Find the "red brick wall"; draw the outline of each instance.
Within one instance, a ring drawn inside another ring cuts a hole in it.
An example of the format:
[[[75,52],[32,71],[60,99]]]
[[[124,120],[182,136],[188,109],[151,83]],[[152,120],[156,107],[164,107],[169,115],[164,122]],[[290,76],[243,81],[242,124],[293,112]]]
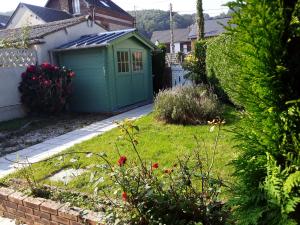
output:
[[[28,225],[97,225],[103,225],[101,217],[103,218],[103,214],[97,213],[87,210],[83,210],[79,208],[75,207],[71,208],[63,204],[58,203],[53,201],[40,198],[29,197],[23,194],[24,193],[17,192],[7,188],[0,188],[0,216],[12,219],[15,219]]]

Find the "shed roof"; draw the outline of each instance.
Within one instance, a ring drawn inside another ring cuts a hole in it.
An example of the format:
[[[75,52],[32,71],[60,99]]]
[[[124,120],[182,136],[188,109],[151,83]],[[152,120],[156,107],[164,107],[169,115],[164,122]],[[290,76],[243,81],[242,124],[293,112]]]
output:
[[[83,16],[84,17],[77,17],[69,19],[58,21],[48,23],[39,25],[32,26],[28,26],[28,32],[29,40],[33,43],[39,42],[38,39],[40,39],[47,35],[66,28],[72,26],[73,26],[82,22],[87,21],[87,18]],[[0,39],[8,39],[15,42],[21,41],[22,38],[24,33],[24,28],[17,28],[13,29],[10,29],[0,30]]]
[[[145,38],[140,34],[139,34],[135,28],[131,29],[121,30],[116,31],[106,32],[95,34],[89,35],[85,35],[74,41],[72,41],[62,45],[55,50],[57,51],[68,50],[84,48],[88,48],[105,46],[109,45],[118,40],[122,38],[127,39],[125,38],[129,38],[133,36],[135,37],[145,45],[149,47],[150,49],[154,49],[155,45]]]

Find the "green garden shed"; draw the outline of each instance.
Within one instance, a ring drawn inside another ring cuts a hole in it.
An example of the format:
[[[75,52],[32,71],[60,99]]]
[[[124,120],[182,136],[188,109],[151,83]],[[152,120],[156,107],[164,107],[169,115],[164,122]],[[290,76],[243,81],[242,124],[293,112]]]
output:
[[[91,112],[114,113],[125,110],[136,105],[150,103],[153,99],[152,64],[152,51],[155,47],[152,43],[139,34],[135,29],[130,29],[83,36],[77,40],[65,44],[61,46],[54,51],[58,61],[61,66],[65,66],[73,70],[76,74],[74,81],[74,89],[71,101],[71,110],[78,112]]]

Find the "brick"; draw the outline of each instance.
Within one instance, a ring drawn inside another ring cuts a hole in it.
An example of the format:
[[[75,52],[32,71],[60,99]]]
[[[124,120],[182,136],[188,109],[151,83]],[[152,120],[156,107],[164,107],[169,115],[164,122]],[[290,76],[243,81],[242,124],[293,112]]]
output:
[[[0,211],[7,211],[5,204],[5,201],[2,201],[0,204]]]
[[[23,205],[23,201],[27,196],[24,194],[19,192],[16,192],[12,193],[12,194],[8,196],[8,200],[11,202],[21,205]]]
[[[15,214],[18,218],[25,218],[25,213],[20,211],[16,211]]]
[[[84,225],[84,223],[77,222],[75,221],[70,221],[70,225]]]
[[[103,222],[104,214],[102,213],[97,213],[92,211],[86,210],[86,214],[83,216],[82,217],[87,224],[92,225],[103,225],[102,220]]]
[[[59,225],[59,223],[52,221],[50,221],[50,225]]]
[[[18,205],[18,209],[17,210],[25,213],[32,214],[33,214],[33,210],[34,209],[30,208],[20,205]]]
[[[37,221],[41,220],[40,219],[39,217],[34,215],[25,213],[25,218],[32,221],[32,222]]]
[[[50,225],[51,224],[50,220],[43,218],[41,218],[40,223],[44,225]]]
[[[44,218],[50,220],[51,216],[50,218],[50,213],[43,212],[38,210],[34,210],[33,214],[42,218]]]
[[[14,190],[2,187],[0,189],[0,200],[8,200],[8,196],[15,192]]]
[[[44,202],[40,205],[40,210],[54,215],[58,215],[58,209],[59,209],[64,206],[63,205],[63,204],[58,203],[50,200],[48,200]]]
[[[15,215],[17,211],[16,209],[12,208],[7,208],[7,212],[8,212]]]
[[[2,216],[4,216],[4,211],[0,211],[0,216],[4,217]]]
[[[3,217],[11,219],[15,219],[15,216],[12,214],[8,212],[4,212],[3,215]]]
[[[52,215],[51,216],[51,220],[55,222],[58,222],[59,224],[68,225],[70,224],[69,219],[63,218],[58,216]]]
[[[46,200],[44,199],[38,198],[28,197],[23,200],[23,205],[27,207],[35,209],[39,209],[41,204]]]
[[[80,218],[81,212],[84,211],[80,208],[76,207],[69,208],[71,207],[64,206],[58,210],[58,215],[61,217],[66,218],[73,221],[78,221],[79,216]]]
[[[19,206],[15,203],[7,201],[4,202],[4,203],[7,208],[17,209],[18,207]]]

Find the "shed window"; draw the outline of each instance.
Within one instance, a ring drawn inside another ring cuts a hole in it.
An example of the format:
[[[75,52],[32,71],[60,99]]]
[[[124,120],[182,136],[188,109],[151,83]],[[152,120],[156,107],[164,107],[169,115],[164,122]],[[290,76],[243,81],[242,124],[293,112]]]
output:
[[[80,14],[80,1],[78,0],[72,0],[73,14]]]
[[[129,55],[127,51],[118,51],[117,54],[118,71],[120,73],[124,73],[129,72]]]
[[[134,72],[138,72],[143,70],[143,63],[142,52],[138,51],[137,52],[133,52],[132,55],[132,67]]]

